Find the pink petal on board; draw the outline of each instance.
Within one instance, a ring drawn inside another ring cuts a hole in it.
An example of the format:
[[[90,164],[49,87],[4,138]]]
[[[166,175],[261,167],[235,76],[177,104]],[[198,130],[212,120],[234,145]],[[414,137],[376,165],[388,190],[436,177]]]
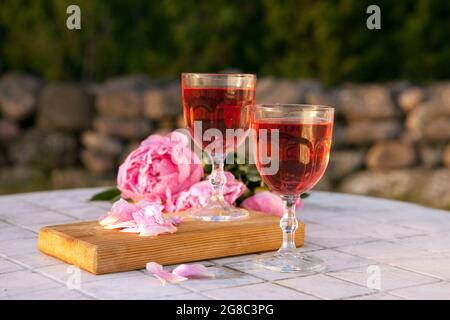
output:
[[[120,230],[120,232],[129,233],[140,233],[140,230],[136,227],[132,227],[134,228],[128,228]]]
[[[200,264],[183,264],[173,269],[172,273],[178,276],[189,278],[203,278],[214,277],[215,275],[207,269],[204,265]]]
[[[126,222],[121,222],[113,224],[105,225],[104,224],[104,229],[111,229],[134,228],[136,227],[136,223],[133,221],[124,221]]]
[[[151,273],[164,285],[166,282],[173,283],[184,281],[188,279],[188,278],[181,276],[175,274],[164,270],[162,266],[162,265],[159,264],[154,262],[150,262],[146,264],[146,269]]]
[[[99,224],[103,226],[107,226],[112,225],[112,224],[117,222],[118,220],[117,218],[112,216],[108,214],[104,215],[102,215],[99,219]]]
[[[177,225],[178,225],[183,221],[183,217],[177,215],[173,215],[175,216],[172,216],[168,218],[172,223],[172,224]]]
[[[143,226],[139,226],[139,232],[140,230],[139,236],[155,236],[166,233],[172,233],[176,232],[177,228],[171,225],[170,226],[158,225],[145,225]]]
[[[107,214],[102,216],[99,220],[99,223],[106,228],[111,229],[117,228],[121,228],[120,225],[124,223],[126,224],[134,222],[133,217],[133,212],[139,209],[136,205],[129,203],[125,199],[120,199],[115,202],[112,206],[111,210]]]

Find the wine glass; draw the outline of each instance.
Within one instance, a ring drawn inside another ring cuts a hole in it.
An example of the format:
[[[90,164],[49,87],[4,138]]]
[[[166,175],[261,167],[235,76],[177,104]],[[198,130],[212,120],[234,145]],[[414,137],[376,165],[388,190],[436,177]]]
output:
[[[301,194],[313,188],[322,176],[328,164],[332,135],[334,111],[332,107],[313,105],[285,104],[273,104],[269,105],[258,105],[248,106],[248,112],[251,120],[252,134],[254,141],[254,152],[257,168],[263,180],[273,192],[279,195],[283,201],[284,211],[280,224],[283,234],[283,240],[281,248],[275,253],[268,256],[264,255],[257,260],[257,264],[269,269],[280,272],[302,272],[306,273],[320,271],[325,267],[325,263],[319,258],[298,252],[296,248],[294,235],[298,225],[295,209],[295,205]]]
[[[248,216],[248,211],[233,207],[224,200],[223,191],[226,181],[226,177],[224,173],[224,164],[227,154],[235,149],[246,138],[249,124],[245,106],[254,103],[255,96],[256,76],[252,74],[215,74],[193,73],[182,73],[182,95],[185,123],[195,143],[208,154],[212,161],[212,172],[209,176],[209,180],[213,187],[213,193],[206,206],[198,209],[192,209],[187,213],[190,217],[206,221],[228,221],[242,219]]]

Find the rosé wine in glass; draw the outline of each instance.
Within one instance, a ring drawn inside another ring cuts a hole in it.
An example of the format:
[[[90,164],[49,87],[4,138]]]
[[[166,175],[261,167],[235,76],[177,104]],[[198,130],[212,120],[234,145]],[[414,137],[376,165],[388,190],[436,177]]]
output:
[[[235,130],[243,127],[242,121],[246,121],[246,119],[242,119],[241,114],[244,106],[254,103],[255,95],[255,88],[246,89],[224,88],[183,88],[183,103],[185,122],[191,134],[195,141],[202,149],[206,149],[212,142],[202,138],[207,130],[212,129],[216,129],[220,131],[223,138],[218,149],[221,149],[223,154],[233,151],[240,145],[245,138],[245,135],[240,135],[235,138],[227,139],[227,129]],[[200,134],[195,134],[195,122],[202,126]]]
[[[248,212],[243,209],[233,207],[226,202],[223,195],[223,189],[226,182],[226,177],[224,173],[224,163],[228,153],[235,150],[246,137],[249,128],[249,120],[246,106],[254,103],[256,82],[256,76],[252,74],[215,74],[193,73],[182,73],[182,97],[185,123],[194,141],[212,159],[212,171],[209,180],[213,188],[212,196],[204,208],[190,210],[188,215],[193,218],[208,221],[216,221],[216,222],[237,220],[248,217]]]
[[[263,180],[270,188],[274,192],[280,196],[283,201],[284,211],[280,224],[283,234],[283,240],[281,248],[274,254],[258,258],[255,263],[268,269],[280,272],[301,272],[305,273],[321,271],[326,265],[321,259],[298,252],[295,243],[295,232],[298,226],[295,208],[295,204],[301,194],[313,188],[323,175],[328,163],[331,145],[334,111],[331,107],[313,105],[277,104],[257,105],[248,106],[254,142],[254,150],[257,168]]]
[[[262,173],[261,175],[264,182],[275,192],[282,195],[298,195],[311,189],[321,178],[327,166],[331,142],[332,129],[333,125],[331,121],[313,120],[303,123],[302,119],[272,119],[268,118],[253,122],[252,128],[257,132],[261,129],[266,129],[268,133],[267,141],[260,141],[258,134],[257,137],[257,152],[256,163],[257,167]],[[279,131],[279,140],[278,144],[279,152],[279,168],[277,173],[272,175],[264,174],[264,166],[261,156],[264,153],[260,149],[262,144],[266,144],[267,154],[270,158],[272,152],[271,143],[271,131],[275,129]]]

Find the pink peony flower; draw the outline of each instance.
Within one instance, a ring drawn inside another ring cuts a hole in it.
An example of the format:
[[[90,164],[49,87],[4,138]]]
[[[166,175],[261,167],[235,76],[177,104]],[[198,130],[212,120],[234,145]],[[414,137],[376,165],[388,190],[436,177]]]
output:
[[[200,181],[203,176],[203,168],[199,159],[187,146],[188,140],[186,136],[178,132],[173,132],[164,137],[159,135],[152,135],[142,142],[140,146],[135,150],[131,152],[119,169],[117,181],[118,186],[124,198],[130,198],[136,202],[145,199],[154,202],[163,202],[167,211],[173,211],[176,197],[183,191],[189,189],[191,186]]]
[[[213,192],[213,188],[209,181],[205,180],[204,181],[198,182],[190,187],[189,190],[182,192],[177,199],[175,209],[177,211],[181,211],[186,210],[192,208],[197,208],[204,207],[207,203]],[[246,188],[244,184],[236,179],[231,173],[225,171],[225,174],[227,181],[224,187],[224,199],[230,204],[234,203],[238,197],[242,195]]]
[[[271,192],[267,191],[263,191],[257,193],[250,197],[246,199],[241,203],[241,207],[246,209],[258,211],[264,213],[276,215],[281,217],[283,214],[283,203],[281,198],[277,195]],[[298,199],[296,206],[296,211],[301,210],[304,205],[302,200]]]

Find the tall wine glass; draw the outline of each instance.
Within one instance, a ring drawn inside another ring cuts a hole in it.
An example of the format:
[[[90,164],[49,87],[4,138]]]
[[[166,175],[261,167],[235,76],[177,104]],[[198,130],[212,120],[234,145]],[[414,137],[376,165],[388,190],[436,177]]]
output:
[[[183,105],[185,122],[195,143],[210,156],[212,163],[212,171],[209,180],[213,187],[213,194],[204,208],[190,210],[189,215],[194,218],[206,221],[230,221],[244,218],[248,216],[248,212],[243,209],[239,209],[229,205],[224,199],[223,190],[226,183],[226,177],[224,173],[224,164],[227,154],[235,149],[245,139],[249,124],[245,106],[254,103],[255,96],[256,76],[252,74],[218,74],[182,73],[182,89]]]
[[[323,269],[325,264],[321,259],[298,252],[295,242],[295,232],[298,226],[295,209],[295,205],[301,194],[313,188],[322,176],[328,164],[332,135],[334,109],[328,106],[285,104],[275,104],[271,105],[254,105],[248,107],[250,116],[255,149],[256,166],[263,180],[270,188],[283,199],[284,213],[279,224],[283,233],[283,240],[281,248],[275,253],[258,259],[256,263],[274,271],[285,272],[314,272]]]

